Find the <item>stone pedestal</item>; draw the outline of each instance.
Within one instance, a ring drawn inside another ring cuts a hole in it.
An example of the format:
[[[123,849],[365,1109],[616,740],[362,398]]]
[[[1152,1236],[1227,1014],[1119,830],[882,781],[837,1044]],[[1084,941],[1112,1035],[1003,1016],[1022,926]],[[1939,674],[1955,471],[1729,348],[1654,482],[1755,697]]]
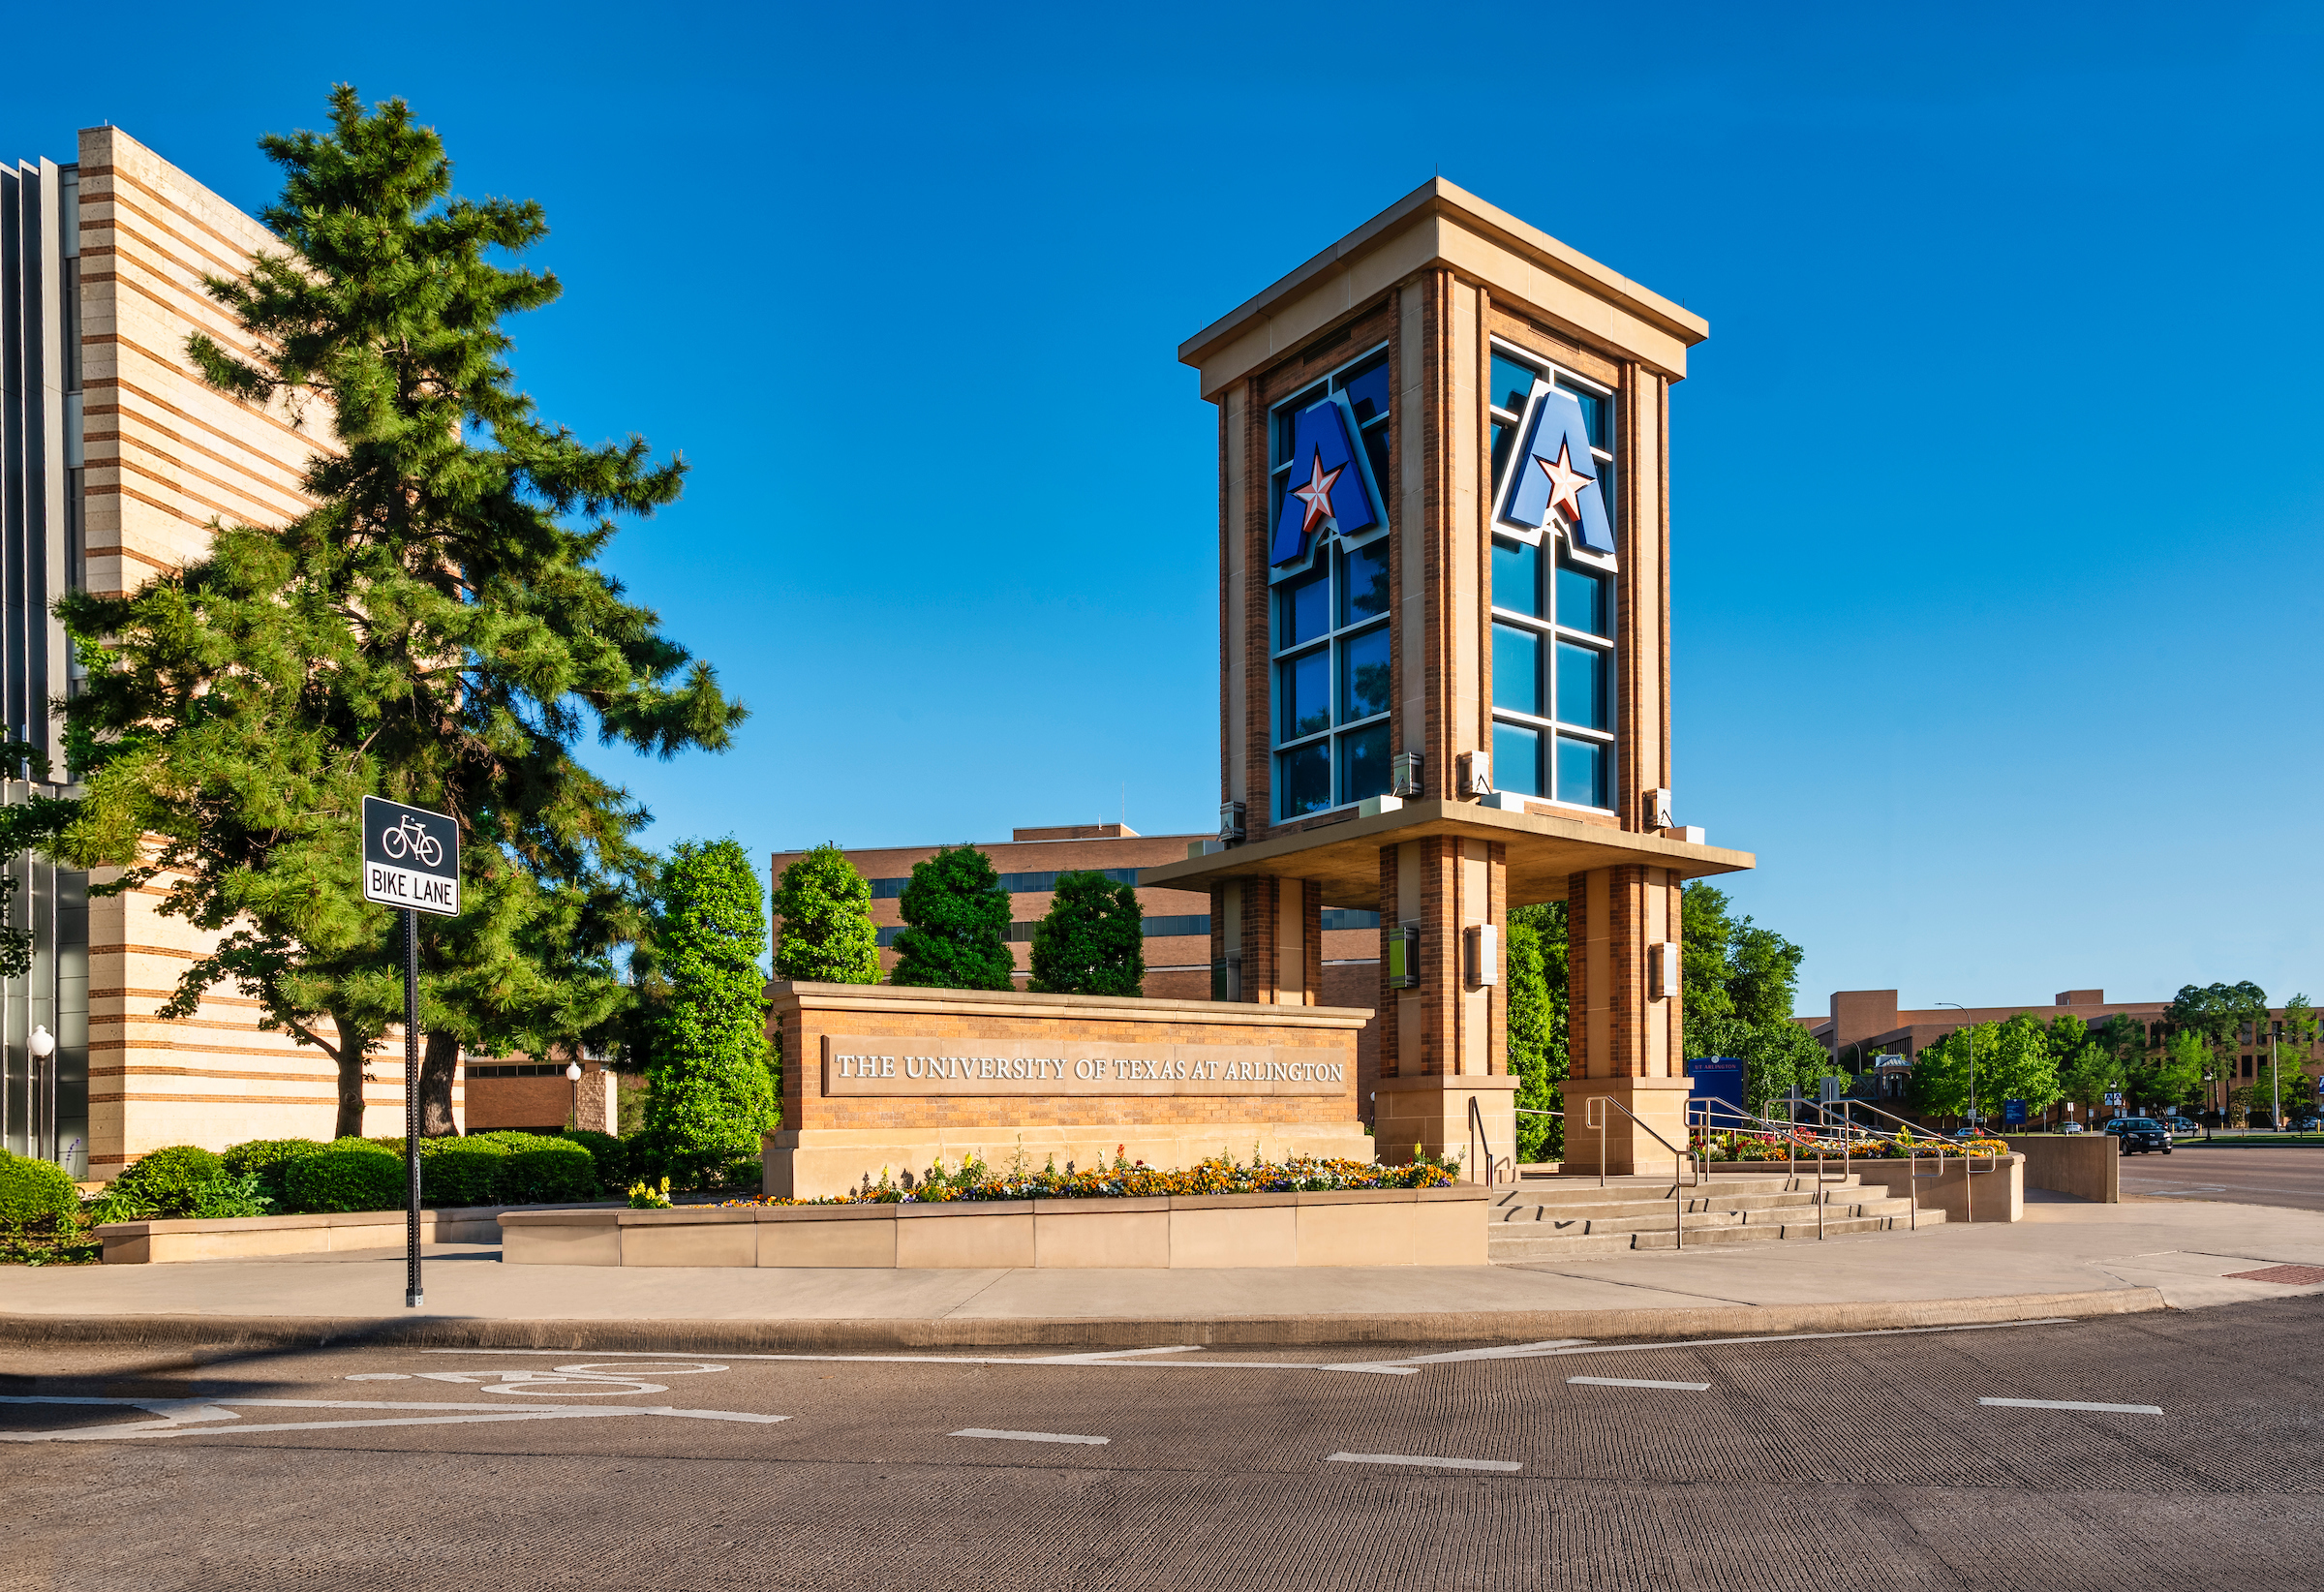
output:
[[[1383,1078],[1376,1084],[1374,1143],[1379,1161],[1399,1165],[1413,1161],[1416,1145],[1434,1157],[1459,1151],[1467,1179],[1484,1182],[1488,1149],[1494,1182],[1514,1181],[1516,1161],[1514,1097],[1520,1079],[1505,1073]]]
[[[1570,1078],[1559,1086],[1566,1115],[1563,1169],[1565,1173],[1657,1174],[1674,1171],[1673,1151],[1637,1127],[1640,1121],[1682,1151],[1687,1144],[1683,1111],[1691,1085],[1687,1078]],[[1605,1124],[1603,1136],[1591,1122],[1593,1114]],[[1604,1097],[1595,1108],[1588,1103],[1594,1097]],[[1605,1163],[1601,1168],[1601,1142]]]

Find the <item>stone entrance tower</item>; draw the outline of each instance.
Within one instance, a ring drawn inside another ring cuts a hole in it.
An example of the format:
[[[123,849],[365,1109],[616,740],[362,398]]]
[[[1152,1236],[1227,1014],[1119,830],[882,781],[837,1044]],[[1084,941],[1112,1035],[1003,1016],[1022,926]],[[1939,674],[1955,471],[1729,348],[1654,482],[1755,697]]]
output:
[[[1667,398],[1705,321],[1445,181],[1427,183],[1179,348],[1220,413],[1222,805],[1220,836],[1182,862],[1144,871],[1143,883],[1210,891],[1214,999],[1323,1004],[1327,927],[1343,945],[1377,913],[1376,1033],[1365,1082],[1382,1159],[1456,1149],[1507,1177],[1515,1146],[1500,937],[1512,905],[1569,903],[1571,997],[1568,1166],[1597,1168],[1599,1134],[1581,1129],[1585,1109],[1605,1117],[1608,1170],[1651,1167],[1662,1150],[1631,1126],[1635,1117],[1678,1145],[1684,1096],[1677,945],[1681,882],[1754,865],[1672,821],[1668,677]]]

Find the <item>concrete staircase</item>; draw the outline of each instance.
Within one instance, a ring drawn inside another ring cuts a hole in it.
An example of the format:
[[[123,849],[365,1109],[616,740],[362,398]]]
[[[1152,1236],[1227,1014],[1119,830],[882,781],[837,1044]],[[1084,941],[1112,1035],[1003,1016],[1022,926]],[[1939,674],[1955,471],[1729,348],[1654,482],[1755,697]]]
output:
[[[1496,1190],[1489,1205],[1488,1260],[1496,1265],[1556,1260],[1574,1256],[1674,1247],[1672,1181],[1668,1177],[1612,1177],[1604,1188],[1592,1176],[1534,1179]],[[1827,1237],[1904,1229],[1911,1225],[1911,1202],[1833,1170],[1819,1189],[1814,1175],[1729,1176],[1681,1188],[1686,1247],[1818,1239],[1817,1203],[1824,1202],[1823,1234]],[[1917,1215],[1921,1227],[1942,1224],[1943,1212],[1923,1209]]]

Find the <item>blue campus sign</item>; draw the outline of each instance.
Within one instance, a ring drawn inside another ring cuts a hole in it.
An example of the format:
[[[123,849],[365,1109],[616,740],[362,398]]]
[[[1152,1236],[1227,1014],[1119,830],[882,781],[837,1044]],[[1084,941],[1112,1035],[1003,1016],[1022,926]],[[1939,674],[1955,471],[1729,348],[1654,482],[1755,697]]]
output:
[[[1519,466],[1511,472],[1499,518],[1506,524],[1538,533],[1553,514],[1563,520],[1574,547],[1607,556],[1615,551],[1580,405],[1573,394],[1538,382],[1520,427]]]
[[[1283,565],[1300,559],[1313,543],[1310,539],[1329,530],[1352,538],[1381,523],[1376,485],[1370,479],[1368,464],[1352,441],[1358,429],[1346,395],[1337,393],[1301,411],[1295,416],[1291,473],[1270,549],[1270,565]]]
[[[2004,1103],[2004,1120],[2011,1124],[2023,1124],[2028,1118],[2027,1103],[2021,1099],[2007,1099]]]

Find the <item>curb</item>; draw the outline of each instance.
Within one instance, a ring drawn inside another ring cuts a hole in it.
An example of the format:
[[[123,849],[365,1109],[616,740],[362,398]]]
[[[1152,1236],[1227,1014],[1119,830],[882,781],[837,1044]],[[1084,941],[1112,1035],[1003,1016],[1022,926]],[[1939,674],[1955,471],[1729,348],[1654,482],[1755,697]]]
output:
[[[2159,1289],[2140,1287],[2085,1292],[1945,1300],[1760,1306],[1278,1315],[1204,1318],[992,1318],[779,1320],[536,1320],[448,1317],[241,1317],[223,1315],[0,1315],[0,1345],[21,1347],[104,1346],[130,1347],[199,1346],[243,1350],[286,1350],[364,1345],[439,1348],[531,1348],[578,1351],[845,1354],[995,1348],[1107,1349],[1176,1345],[1297,1347],[1525,1342],[1556,1337],[1673,1339],[1709,1335],[1857,1331],[1985,1324],[2051,1317],[2091,1318],[2167,1309]]]

